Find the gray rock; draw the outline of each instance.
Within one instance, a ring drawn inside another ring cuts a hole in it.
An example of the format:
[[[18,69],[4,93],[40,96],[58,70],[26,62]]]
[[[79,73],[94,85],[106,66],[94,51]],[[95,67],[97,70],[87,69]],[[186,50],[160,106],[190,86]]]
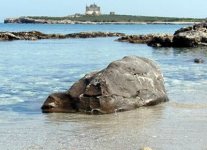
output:
[[[88,74],[72,85],[72,86],[67,92],[63,93],[56,93],[52,94],[47,98],[42,107],[42,112],[79,112],[97,114],[95,113],[101,114],[112,113],[120,111],[125,111],[135,109],[142,106],[150,106],[158,104],[162,102],[169,101],[165,90],[163,77],[161,73],[160,68],[152,61],[148,59],[140,57],[134,56],[127,56],[120,60],[115,61],[109,64],[108,67],[98,72],[93,72]]]

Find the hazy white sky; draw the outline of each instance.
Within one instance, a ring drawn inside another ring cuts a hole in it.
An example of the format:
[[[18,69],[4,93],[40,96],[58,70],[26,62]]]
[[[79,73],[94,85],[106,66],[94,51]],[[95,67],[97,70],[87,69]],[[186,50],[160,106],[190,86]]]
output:
[[[84,13],[86,4],[91,4],[95,2],[97,5],[101,6],[102,13],[109,13],[110,11],[114,11],[118,14],[144,15],[147,16],[160,16],[183,17],[188,17],[207,18],[207,0],[73,0],[75,1],[69,0],[0,0],[0,22],[2,22],[4,18],[10,17],[29,16],[65,16],[70,14],[79,13]]]

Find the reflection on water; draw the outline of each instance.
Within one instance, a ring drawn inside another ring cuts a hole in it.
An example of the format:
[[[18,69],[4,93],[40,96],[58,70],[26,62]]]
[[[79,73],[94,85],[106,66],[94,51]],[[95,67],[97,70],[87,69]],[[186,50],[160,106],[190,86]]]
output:
[[[178,109],[190,109],[188,110],[193,109],[207,109],[207,103],[182,103],[174,102],[170,102],[170,106],[173,107],[177,108]]]
[[[207,54],[207,47],[204,47],[200,46],[202,47],[188,48],[170,48],[166,47],[162,48],[152,48],[154,49],[153,53],[158,54],[167,55],[171,55],[175,56],[184,55],[194,57],[202,58],[206,58]]]

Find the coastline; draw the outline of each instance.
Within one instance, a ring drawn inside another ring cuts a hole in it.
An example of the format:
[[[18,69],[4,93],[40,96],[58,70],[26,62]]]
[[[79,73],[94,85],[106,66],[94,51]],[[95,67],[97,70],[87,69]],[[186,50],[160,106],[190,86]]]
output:
[[[179,25],[177,24],[182,25],[182,24],[185,25],[191,25],[196,24],[201,22],[75,22],[70,24],[101,24],[99,25],[106,24],[112,24],[117,25],[115,24],[120,25],[130,25],[139,24],[137,25],[142,24],[166,24]]]
[[[0,22],[2,24],[74,24],[91,25],[148,25],[152,24],[157,25],[163,25],[161,24],[166,25],[192,25],[200,23],[201,22],[88,22],[90,21],[86,22],[82,22],[78,21],[73,22],[65,21],[67,22],[61,21],[60,22],[54,21],[55,22],[51,21],[52,22],[42,23],[20,23],[16,22],[12,23],[8,23]]]
[[[15,24],[13,23],[22,24],[79,24],[96,25],[105,25],[109,24],[118,25],[125,25],[148,24],[164,24],[181,25],[191,25],[201,23],[198,21],[191,21],[193,22],[187,21],[112,21],[114,22],[106,21],[76,21],[65,19],[67,20],[60,20],[42,19],[35,19],[27,17],[18,18],[8,18],[4,20],[4,24]]]

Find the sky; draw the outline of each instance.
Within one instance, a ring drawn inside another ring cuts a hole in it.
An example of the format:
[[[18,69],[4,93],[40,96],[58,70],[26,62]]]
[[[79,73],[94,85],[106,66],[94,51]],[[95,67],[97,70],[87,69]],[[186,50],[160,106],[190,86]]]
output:
[[[137,15],[146,16],[155,16],[178,17],[184,17],[207,18],[207,0],[73,0],[75,1],[69,0],[0,0],[0,22],[3,22],[4,19],[9,17],[32,16],[65,16],[77,13],[85,13],[85,6],[91,4],[95,3],[101,7],[102,13],[107,14],[111,11],[113,11],[117,14]]]

